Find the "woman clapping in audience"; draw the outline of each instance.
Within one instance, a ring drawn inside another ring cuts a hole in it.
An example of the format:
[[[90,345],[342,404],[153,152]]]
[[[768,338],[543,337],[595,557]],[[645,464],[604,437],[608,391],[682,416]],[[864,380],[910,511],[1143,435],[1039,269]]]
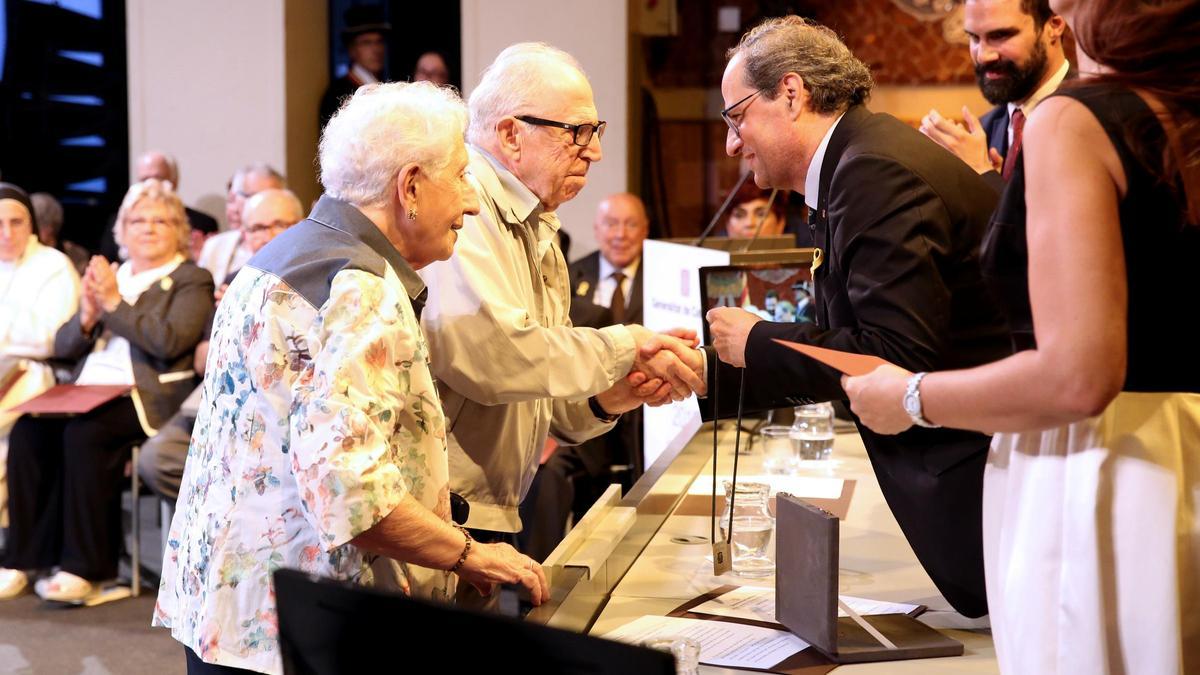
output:
[[[119,496],[131,447],[151,435],[172,415],[197,382],[192,366],[193,351],[213,310],[211,275],[186,260],[189,229],[182,204],[169,183],[152,179],[133,185],[123,200],[115,227],[116,242],[129,254],[120,268],[99,257],[92,258],[85,273],[79,311],[56,333],[54,357],[79,361],[76,384],[132,385],[131,395],[114,399],[82,415],[66,419],[22,417],[12,431],[8,458],[10,528],[8,546],[0,566],[0,597],[13,597],[26,587],[30,573],[57,567],[59,572],[36,583],[37,593],[46,600],[83,603],[100,591],[98,583],[116,577],[121,538]]]

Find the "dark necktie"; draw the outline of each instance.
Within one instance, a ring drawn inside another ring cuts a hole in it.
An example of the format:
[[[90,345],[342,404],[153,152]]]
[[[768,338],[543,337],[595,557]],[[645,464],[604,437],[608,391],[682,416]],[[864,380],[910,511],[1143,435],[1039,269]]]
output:
[[[1013,111],[1011,120],[1012,134],[1012,141],[1006,154],[1002,169],[1002,176],[1006,181],[1010,179],[1012,173],[1019,159],[1019,154],[1022,148],[1023,128],[1025,121],[1025,116],[1021,109],[1018,108]]]
[[[626,304],[622,284],[626,277],[622,271],[616,271],[610,276],[616,283],[612,296],[610,304],[610,308],[615,325],[624,323],[626,308]]]

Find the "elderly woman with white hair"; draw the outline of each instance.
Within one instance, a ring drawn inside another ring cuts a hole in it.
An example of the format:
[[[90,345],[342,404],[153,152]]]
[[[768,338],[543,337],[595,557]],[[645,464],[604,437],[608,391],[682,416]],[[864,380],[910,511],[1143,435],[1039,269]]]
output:
[[[152,179],[132,185],[122,202],[115,227],[116,241],[129,255],[119,268],[99,256],[92,258],[84,277],[78,312],[57,330],[54,343],[55,358],[79,361],[75,384],[130,385],[130,395],[113,399],[84,414],[68,418],[23,416],[11,432],[8,458],[10,527],[7,548],[0,567],[0,598],[18,595],[26,586],[31,573],[58,567],[58,572],[37,582],[36,591],[45,600],[84,603],[101,592],[101,582],[116,577],[121,540],[119,498],[131,447],[156,433],[196,385],[191,357],[212,309],[213,284],[210,275],[186,260],[188,228],[183,205],[168,183]]]
[[[465,107],[454,91],[425,83],[394,83],[362,87],[328,122],[320,143],[321,181],[326,191],[308,218],[272,240],[249,261],[226,291],[215,318],[200,407],[167,549],[154,624],[168,627],[184,646],[189,673],[246,670],[278,674],[282,669],[271,573],[282,566],[364,584],[376,582],[376,568],[400,573],[398,582],[415,596],[453,598],[455,577],[486,590],[499,583],[522,583],[538,604],[547,596],[546,578],[533,561],[505,544],[476,543],[451,521],[445,421],[418,318],[426,291],[415,270],[450,256],[465,215],[479,212],[466,172]],[[396,565],[371,565],[381,555]]]

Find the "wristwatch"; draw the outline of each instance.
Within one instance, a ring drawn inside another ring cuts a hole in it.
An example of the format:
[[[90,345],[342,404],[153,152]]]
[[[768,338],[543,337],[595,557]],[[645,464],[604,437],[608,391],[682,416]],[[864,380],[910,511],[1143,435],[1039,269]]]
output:
[[[615,422],[620,416],[620,414],[613,414],[606,411],[599,403],[596,396],[590,396],[587,401],[590,409],[596,418],[603,422],[608,423]]]
[[[903,407],[915,425],[927,428],[940,428],[940,425],[932,423],[924,417],[919,388],[921,380],[929,373],[921,372],[911,376],[908,380],[905,394],[903,398]]]

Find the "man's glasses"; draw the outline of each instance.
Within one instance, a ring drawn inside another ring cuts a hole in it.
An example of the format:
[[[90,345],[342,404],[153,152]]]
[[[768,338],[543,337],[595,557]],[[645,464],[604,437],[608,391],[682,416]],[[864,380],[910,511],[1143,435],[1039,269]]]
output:
[[[515,119],[534,125],[560,128],[573,132],[573,143],[578,146],[588,146],[594,135],[602,138],[606,127],[606,121],[595,123],[571,124],[525,115],[519,115]]]
[[[265,232],[283,230],[289,228],[290,224],[281,220],[277,220],[269,223],[259,223],[243,226],[243,231],[245,234],[254,235]]]
[[[740,121],[745,112],[744,109],[736,118],[730,113],[737,107],[761,94],[763,90],[757,90],[724,109],[720,111],[720,115],[724,120],[735,135],[740,139]]]

